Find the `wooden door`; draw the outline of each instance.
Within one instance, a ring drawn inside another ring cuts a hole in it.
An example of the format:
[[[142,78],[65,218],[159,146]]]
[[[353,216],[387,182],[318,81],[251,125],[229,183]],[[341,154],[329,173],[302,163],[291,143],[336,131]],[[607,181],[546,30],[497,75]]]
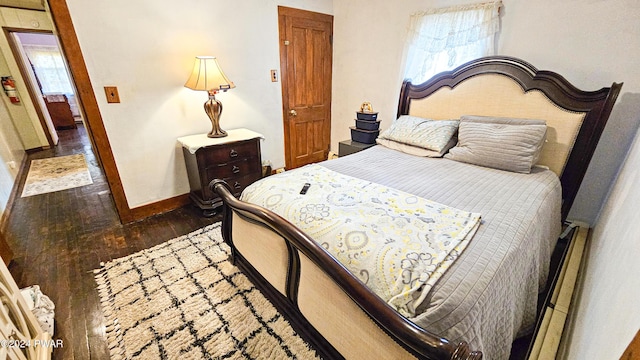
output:
[[[327,159],[330,143],[331,102],[332,50],[332,39],[333,17],[329,15],[283,7],[279,7],[280,56],[281,60],[285,149],[286,168],[294,168]]]

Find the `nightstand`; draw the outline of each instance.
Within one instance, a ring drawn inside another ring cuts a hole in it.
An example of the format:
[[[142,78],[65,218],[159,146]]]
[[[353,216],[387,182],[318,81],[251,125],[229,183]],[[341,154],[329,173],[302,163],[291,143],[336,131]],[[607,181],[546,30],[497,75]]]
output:
[[[177,140],[182,145],[190,186],[190,197],[196,206],[203,210],[205,216],[213,216],[217,208],[222,205],[222,200],[209,189],[209,184],[214,178],[222,179],[227,182],[234,192],[235,197],[239,196],[244,188],[262,177],[260,142],[262,135],[247,129],[227,130],[228,136],[221,138],[209,138],[204,134],[200,134],[182,137]]]
[[[339,150],[338,155],[340,157],[355,153],[368,148],[376,145],[375,143],[371,144],[367,144],[358,142],[351,140],[345,140],[340,142],[339,143]]]

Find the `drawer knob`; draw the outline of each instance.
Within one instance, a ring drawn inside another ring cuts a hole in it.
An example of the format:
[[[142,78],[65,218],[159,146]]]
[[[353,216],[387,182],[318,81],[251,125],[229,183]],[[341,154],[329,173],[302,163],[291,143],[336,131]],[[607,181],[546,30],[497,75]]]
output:
[[[241,186],[241,184],[237,181],[236,181],[233,186],[235,189],[239,189]]]
[[[234,149],[231,149],[229,156],[233,158],[233,157],[237,157],[238,156],[238,152]]]
[[[234,165],[232,168],[232,173],[235,174],[239,173],[240,172],[240,168],[238,166]]]

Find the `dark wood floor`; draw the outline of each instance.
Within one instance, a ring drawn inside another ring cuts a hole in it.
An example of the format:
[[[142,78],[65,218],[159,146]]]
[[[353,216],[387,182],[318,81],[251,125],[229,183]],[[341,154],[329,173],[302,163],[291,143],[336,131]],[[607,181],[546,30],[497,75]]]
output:
[[[109,359],[108,350],[105,338],[105,323],[101,312],[92,270],[99,268],[100,264],[147,248],[215,222],[220,218],[204,218],[198,210],[190,206],[127,225],[121,225],[112,202],[107,183],[93,153],[84,128],[59,131],[60,144],[52,149],[29,154],[27,164],[34,159],[47,158],[81,153],[85,154],[94,184],[78,188],[24,198],[17,197],[9,213],[6,236],[15,258],[8,267],[20,288],[38,283],[44,293],[52,299],[56,306],[54,339],[61,339],[64,346],[53,351],[53,359]],[[17,190],[21,194],[27,171],[24,171]]]

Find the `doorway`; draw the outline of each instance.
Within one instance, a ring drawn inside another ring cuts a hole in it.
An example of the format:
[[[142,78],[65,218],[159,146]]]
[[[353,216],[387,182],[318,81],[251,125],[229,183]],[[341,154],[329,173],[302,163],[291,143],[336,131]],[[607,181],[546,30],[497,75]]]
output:
[[[8,34],[17,61],[27,85],[34,104],[41,119],[41,124],[49,142],[50,147],[57,146],[59,141],[69,137],[69,132],[77,130],[78,126],[84,126],[81,105],[76,96],[76,88],[68,71],[66,60],[56,38],[52,32],[27,31],[10,30]],[[78,136],[87,137],[86,132],[78,131]]]
[[[329,15],[279,6],[278,10],[279,16],[280,55],[282,80],[285,158],[287,168],[294,168],[327,159],[330,147],[332,68],[332,40],[333,16]]]
[[[61,51],[68,63],[68,69],[77,91],[77,102],[82,105],[80,111],[84,127],[93,152],[99,166],[104,173],[113,204],[122,223],[127,223],[137,220],[162,212],[174,209],[183,204],[178,201],[167,201],[166,203],[146,205],[133,209],[129,207],[107,134],[98,105],[96,97],[73,24],[66,0],[45,0],[32,7],[26,6],[22,3],[14,3],[15,7],[28,10],[45,11],[55,28],[55,32]],[[45,106],[33,106],[44,130],[46,126],[45,115],[39,110]],[[14,31],[39,31],[31,29],[3,27],[6,39],[12,39],[7,32]],[[30,98],[36,101],[41,98],[32,94],[28,86]],[[15,58],[15,43],[11,49]],[[44,131],[46,136],[51,136],[51,131]],[[21,72],[23,78],[27,76]]]

